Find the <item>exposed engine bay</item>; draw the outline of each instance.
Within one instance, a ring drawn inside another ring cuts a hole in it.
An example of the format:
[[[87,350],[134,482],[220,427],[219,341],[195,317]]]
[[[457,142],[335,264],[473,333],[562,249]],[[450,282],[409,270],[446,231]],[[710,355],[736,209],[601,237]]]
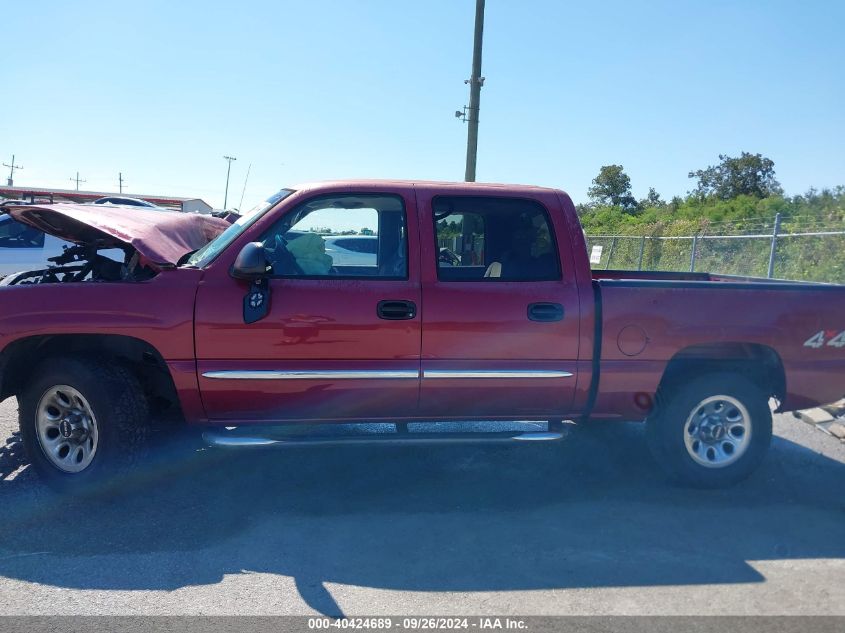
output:
[[[137,252],[128,247],[124,250],[101,244],[93,243],[66,247],[60,255],[48,258],[50,265],[46,268],[10,274],[0,279],[0,286],[39,284],[94,282],[144,281],[155,276],[157,272],[139,263],[140,258]],[[122,255],[122,261],[117,261],[113,257]],[[109,256],[103,255],[101,251],[107,252]]]
[[[28,263],[28,272],[14,272],[0,279],[0,286],[92,282],[137,282],[154,278],[162,269],[176,268],[184,257],[204,246],[232,226],[225,220],[207,215],[151,208],[69,203],[41,204],[21,203],[3,206],[2,210],[17,222],[72,245],[64,247],[61,253],[46,257],[47,266],[35,269]]]

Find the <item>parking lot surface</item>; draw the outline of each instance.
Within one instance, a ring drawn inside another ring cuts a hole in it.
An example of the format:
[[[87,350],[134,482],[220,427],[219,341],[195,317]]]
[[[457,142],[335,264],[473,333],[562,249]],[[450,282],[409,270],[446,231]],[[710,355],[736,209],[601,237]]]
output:
[[[0,409],[0,497],[0,612],[7,614],[453,614],[500,615],[583,614],[845,614],[845,444],[787,416],[776,416],[773,449],[752,479],[730,490],[692,491],[665,482],[647,452],[641,425],[612,425],[578,430],[563,442],[538,446],[314,447],[237,454],[179,449],[161,450],[117,495],[95,490],[84,498],[66,500],[48,491],[26,464],[16,431],[16,402],[10,399]]]

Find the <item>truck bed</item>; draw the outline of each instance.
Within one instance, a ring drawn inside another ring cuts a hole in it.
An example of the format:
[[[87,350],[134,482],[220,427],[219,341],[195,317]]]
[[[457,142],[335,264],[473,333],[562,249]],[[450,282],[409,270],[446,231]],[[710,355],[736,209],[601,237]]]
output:
[[[782,372],[786,391],[780,396],[783,410],[801,409],[836,401],[845,393],[845,285],[794,281],[692,272],[602,270],[592,272],[597,308],[597,327],[601,344],[593,356],[601,359],[601,386],[596,408],[598,414],[623,411],[632,416],[637,413],[636,399],[631,392],[653,393],[668,363],[679,357],[689,356],[728,360],[766,356]],[[653,384],[641,380],[648,375]]]

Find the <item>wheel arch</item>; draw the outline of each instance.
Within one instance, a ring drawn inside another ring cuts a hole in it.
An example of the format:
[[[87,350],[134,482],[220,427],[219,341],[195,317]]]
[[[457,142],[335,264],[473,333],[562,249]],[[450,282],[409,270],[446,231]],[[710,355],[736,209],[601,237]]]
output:
[[[720,342],[694,345],[680,350],[671,358],[664,371],[658,387],[658,392],[704,372],[738,372],[748,377],[782,405],[786,395],[786,376],[783,362],[776,350],[764,344],[738,342]]]
[[[173,378],[167,365],[159,351],[147,341],[126,335],[100,334],[59,334],[30,336],[12,342],[0,353],[0,400],[18,394],[26,384],[38,363],[33,362],[33,358],[46,358],[53,356],[78,354],[93,355],[114,359],[128,366],[141,383],[151,408],[155,412],[181,413],[179,399]]]

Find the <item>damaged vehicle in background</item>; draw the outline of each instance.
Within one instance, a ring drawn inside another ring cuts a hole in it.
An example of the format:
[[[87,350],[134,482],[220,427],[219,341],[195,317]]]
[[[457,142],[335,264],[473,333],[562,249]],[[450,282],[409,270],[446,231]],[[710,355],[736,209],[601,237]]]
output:
[[[27,205],[32,203],[26,200],[6,200],[0,203],[0,278],[12,273],[47,266],[49,257],[60,255],[64,247],[70,244],[27,225],[18,222],[6,214],[6,207]]]

